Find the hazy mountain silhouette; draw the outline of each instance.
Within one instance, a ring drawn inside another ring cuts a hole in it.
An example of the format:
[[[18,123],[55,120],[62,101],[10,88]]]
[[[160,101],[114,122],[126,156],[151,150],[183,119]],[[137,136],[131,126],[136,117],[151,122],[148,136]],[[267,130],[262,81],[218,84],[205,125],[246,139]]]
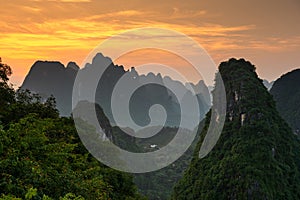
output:
[[[277,108],[282,117],[286,120],[293,129],[295,132],[299,134],[300,126],[300,73],[300,69],[296,69],[283,75],[278,79],[275,82],[270,92],[273,96],[276,103]]]
[[[199,81],[196,85],[192,84],[190,88],[177,81],[173,80],[169,77],[163,77],[159,74],[150,73],[146,75],[139,75],[134,68],[126,71],[123,66],[114,65],[110,58],[104,56],[99,52],[93,59],[91,63],[86,64],[84,68],[80,70],[81,77],[83,77],[82,87],[87,90],[82,90],[81,96],[88,95],[89,87],[93,80],[99,78],[97,74],[92,72],[96,69],[105,69],[97,87],[96,94],[96,102],[103,108],[104,112],[113,126],[115,123],[111,108],[112,93],[118,81],[122,80],[121,89],[117,96],[120,101],[125,100],[128,93],[128,88],[133,87],[138,87],[131,97],[129,107],[132,119],[140,126],[144,126],[150,123],[149,108],[155,104],[160,104],[165,108],[167,116],[166,123],[167,126],[179,126],[181,118],[180,103],[188,103],[193,97],[197,97],[199,104],[200,116],[192,106],[188,108],[190,111],[188,116],[181,116],[186,123],[186,128],[194,129],[194,124],[189,119],[202,119],[210,106],[210,96],[207,88],[203,81]],[[53,94],[57,101],[57,106],[62,116],[67,116],[71,114],[72,91],[73,84],[79,69],[77,65],[72,62],[68,64],[66,68],[60,62],[47,62],[37,61],[32,67],[21,87],[23,89],[27,89],[40,94],[44,97]],[[124,125],[128,124],[129,117],[121,119]],[[156,119],[153,125],[159,124],[160,119]],[[174,92],[179,95],[179,99],[176,98]],[[167,88],[161,85],[169,86]],[[195,90],[196,93],[191,92]]]
[[[262,80],[260,80],[255,72],[255,67],[249,62],[242,59],[239,60],[231,59],[227,62],[220,63],[219,70],[225,85],[227,101],[227,109],[226,119],[222,133],[216,145],[206,157],[199,159],[199,151],[207,132],[210,121],[210,112],[208,113],[204,128],[200,135],[200,139],[195,150],[193,158],[189,167],[184,176],[176,186],[173,194],[172,199],[283,199],[299,199],[300,195],[300,188],[299,184],[300,178],[299,167],[300,162],[299,153],[300,145],[299,141],[285,122],[279,115],[276,109],[275,103],[271,95],[263,85]]]
[[[21,89],[28,89],[33,92],[38,93],[44,98],[46,98],[52,95],[56,98],[57,103],[57,107],[61,115],[66,116],[70,115],[72,107],[72,90],[75,78],[79,67],[73,62],[68,63],[67,67],[63,67],[65,66],[59,62],[37,61],[32,66],[21,87]]]

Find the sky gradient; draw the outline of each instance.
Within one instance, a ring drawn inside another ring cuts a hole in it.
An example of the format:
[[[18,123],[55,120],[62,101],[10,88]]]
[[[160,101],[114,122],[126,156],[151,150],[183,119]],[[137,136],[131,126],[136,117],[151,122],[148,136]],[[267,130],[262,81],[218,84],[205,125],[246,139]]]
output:
[[[274,80],[284,73],[300,67],[300,0],[266,0],[262,1],[254,0],[250,1],[236,0],[221,1],[217,0],[192,0],[178,1],[170,0],[160,1],[154,0],[150,1],[132,0],[125,1],[115,0],[106,1],[92,0],[20,0],[11,1],[0,0],[1,9],[0,20],[1,31],[0,38],[0,56],[3,62],[8,64],[13,68],[12,84],[20,85],[31,66],[36,60],[56,60],[66,64],[70,61],[75,61],[80,65],[89,53],[100,43],[111,36],[133,28],[150,27],[167,28],[181,32],[191,37],[204,47],[217,65],[221,62],[231,57],[244,58],[256,65],[259,77]],[[136,64],[129,59],[123,61],[126,69]]]

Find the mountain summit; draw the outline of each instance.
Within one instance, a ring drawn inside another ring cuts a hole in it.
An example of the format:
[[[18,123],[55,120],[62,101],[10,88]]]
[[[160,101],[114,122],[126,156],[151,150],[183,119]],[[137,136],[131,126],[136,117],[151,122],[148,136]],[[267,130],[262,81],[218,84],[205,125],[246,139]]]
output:
[[[279,115],[276,109],[274,101],[255,72],[255,67],[249,62],[243,59],[237,60],[233,58],[228,61],[220,64],[219,70],[223,80],[226,91],[227,103],[227,111],[225,125],[219,140],[213,150],[206,157],[199,159],[199,150],[207,131],[209,123],[209,112],[206,118],[206,124],[203,130],[190,165],[184,176],[176,186],[173,194],[172,199],[283,199],[300,199],[299,151],[300,147],[299,142],[286,123]]]
[[[28,89],[35,93],[40,94],[45,99],[51,95],[55,96],[57,103],[57,107],[61,115],[66,116],[70,115],[71,111],[72,103],[72,90],[75,78],[79,69],[76,63],[72,62],[68,63],[66,68],[62,63],[55,61],[36,61],[31,68],[24,81],[20,89]]]

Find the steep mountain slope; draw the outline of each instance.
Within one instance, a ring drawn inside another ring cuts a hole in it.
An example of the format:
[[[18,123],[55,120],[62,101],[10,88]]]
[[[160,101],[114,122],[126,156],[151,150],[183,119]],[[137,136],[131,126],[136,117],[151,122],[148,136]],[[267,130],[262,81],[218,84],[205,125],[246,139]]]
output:
[[[300,69],[297,69],[283,75],[278,79],[275,82],[270,92],[273,96],[274,100],[276,101],[276,105],[278,110],[281,115],[288,123],[292,128],[294,132],[299,134],[300,126],[300,73]]]
[[[275,104],[271,96],[260,80],[255,72],[255,67],[249,62],[242,60],[231,59],[227,62],[220,63],[219,70],[223,79],[226,90],[227,104],[227,112],[225,124],[221,136],[213,150],[205,157],[199,160],[199,151],[209,125],[209,119],[210,112],[207,116],[205,126],[202,132],[190,165],[184,176],[176,186],[173,194],[172,199],[300,199],[299,151],[300,147],[299,142],[288,126],[280,116],[276,110]]]

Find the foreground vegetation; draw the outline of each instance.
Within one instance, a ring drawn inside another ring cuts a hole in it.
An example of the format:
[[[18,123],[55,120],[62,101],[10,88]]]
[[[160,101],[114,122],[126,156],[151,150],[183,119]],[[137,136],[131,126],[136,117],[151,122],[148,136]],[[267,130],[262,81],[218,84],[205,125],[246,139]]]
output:
[[[39,95],[31,93],[30,91],[15,91],[8,82],[9,76],[12,72],[10,67],[0,61],[0,199],[60,199],[64,200],[71,199],[121,199],[145,199],[138,194],[132,176],[112,169],[103,165],[90,155],[82,144],[78,136],[72,119],[59,117],[59,114],[55,107],[55,100],[52,96],[46,100],[41,99]]]

